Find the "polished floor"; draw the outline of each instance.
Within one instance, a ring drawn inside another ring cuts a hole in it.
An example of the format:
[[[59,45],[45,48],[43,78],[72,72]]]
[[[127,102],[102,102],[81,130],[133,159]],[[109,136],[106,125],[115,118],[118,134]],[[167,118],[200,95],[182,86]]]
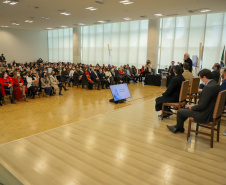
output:
[[[0,128],[3,143],[0,147],[0,183],[16,185],[24,184],[30,185],[119,185],[180,184],[226,184],[226,136],[221,135],[226,126],[226,120],[222,122],[220,142],[214,142],[214,149],[209,148],[209,137],[192,135],[191,143],[186,142],[186,134],[172,134],[166,128],[167,124],[175,124],[176,115],[162,121],[158,119],[158,113],[154,111],[154,98],[164,90],[158,87],[144,86],[140,83],[128,85],[133,98],[125,104],[116,105],[106,102],[111,96],[109,90],[89,91],[73,88],[62,97],[41,98],[27,103],[20,102],[16,105],[6,105],[1,110],[1,128],[8,127],[11,131],[8,138]],[[9,141],[31,135],[28,137],[11,142]],[[2,122],[2,117],[8,124]],[[187,122],[184,127],[187,131]],[[7,115],[12,113],[11,117]],[[5,118],[2,114],[5,113]]]

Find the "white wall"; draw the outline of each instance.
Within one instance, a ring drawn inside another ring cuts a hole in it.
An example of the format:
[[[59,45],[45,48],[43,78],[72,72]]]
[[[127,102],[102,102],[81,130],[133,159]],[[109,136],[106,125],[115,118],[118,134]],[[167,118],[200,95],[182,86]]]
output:
[[[30,62],[37,61],[38,58],[42,58],[45,61],[49,60],[48,59],[48,42],[47,31],[29,31],[25,30],[7,29],[0,29],[0,54],[4,54],[6,58],[7,63],[11,63],[14,60],[19,63]]]

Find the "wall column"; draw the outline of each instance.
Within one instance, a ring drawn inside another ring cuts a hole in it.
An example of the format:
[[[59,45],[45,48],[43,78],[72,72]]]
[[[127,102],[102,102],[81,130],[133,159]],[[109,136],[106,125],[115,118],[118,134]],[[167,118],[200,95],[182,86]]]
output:
[[[77,28],[73,28],[73,63],[80,63],[81,61],[81,27],[75,27]]]

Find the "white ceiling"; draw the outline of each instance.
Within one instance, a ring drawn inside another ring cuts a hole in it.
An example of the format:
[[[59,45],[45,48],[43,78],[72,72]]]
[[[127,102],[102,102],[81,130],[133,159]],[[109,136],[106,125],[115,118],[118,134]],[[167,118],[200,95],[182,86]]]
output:
[[[95,3],[95,0],[22,0],[16,5],[2,4],[3,0],[0,0],[0,26],[9,26],[9,28],[36,30],[44,30],[48,27],[56,28],[64,25],[70,27],[75,27],[75,24],[82,23],[88,25],[92,25],[101,20],[112,20],[109,22],[123,22],[125,17],[130,17],[134,20],[139,20],[143,19],[139,16],[148,16],[144,19],[154,19],[156,18],[153,14],[159,13],[166,15],[178,14],[178,16],[191,15],[187,10],[196,10],[204,8],[208,8],[213,11],[210,13],[226,12],[226,0],[132,0],[134,3],[130,5],[124,5],[119,3],[119,0],[103,0],[104,4],[99,4]],[[72,14],[69,16],[60,15],[59,9],[63,9]],[[91,11],[84,9],[88,7],[95,7],[99,9],[96,11]],[[33,23],[24,23],[25,20],[29,19],[29,17],[33,17]],[[18,26],[12,26],[12,21],[21,24]],[[40,17],[48,17],[51,19],[45,20]],[[40,7],[37,10],[34,6]],[[201,14],[197,12],[193,14]]]

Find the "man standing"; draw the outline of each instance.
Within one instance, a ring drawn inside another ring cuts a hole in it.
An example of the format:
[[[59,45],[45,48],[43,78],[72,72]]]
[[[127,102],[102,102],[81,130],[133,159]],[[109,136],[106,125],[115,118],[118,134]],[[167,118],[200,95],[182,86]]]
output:
[[[175,76],[171,81],[166,91],[159,97],[155,99],[156,103],[155,107],[156,111],[158,111],[162,110],[162,104],[168,102],[178,102],[179,100],[179,96],[182,83],[185,80],[183,76],[182,75],[182,69],[179,65],[175,65],[174,70],[173,69]],[[169,107],[165,107],[166,112],[167,111],[170,111],[170,109]],[[167,117],[171,115],[172,114],[165,114],[162,116]]]
[[[184,63],[188,63],[189,65],[189,71],[192,72],[192,63],[193,65],[191,58],[190,60],[190,55],[187,53],[185,53],[184,56]]]
[[[0,62],[5,62],[5,58],[3,53],[0,57]]]
[[[213,120],[213,112],[218,94],[220,91],[220,86],[213,80],[213,76],[210,70],[206,69],[204,69],[200,71],[198,75],[201,80],[205,85],[200,96],[200,100],[197,105],[190,105],[188,109],[182,109],[178,110],[177,115],[177,125],[171,126],[166,125],[170,131],[174,133],[180,132],[184,133],[184,123],[189,117],[193,117],[196,122],[203,123],[207,123]]]
[[[213,79],[214,80],[218,83],[220,76],[220,64],[219,63],[215,63],[214,66],[214,71],[212,71]]]

